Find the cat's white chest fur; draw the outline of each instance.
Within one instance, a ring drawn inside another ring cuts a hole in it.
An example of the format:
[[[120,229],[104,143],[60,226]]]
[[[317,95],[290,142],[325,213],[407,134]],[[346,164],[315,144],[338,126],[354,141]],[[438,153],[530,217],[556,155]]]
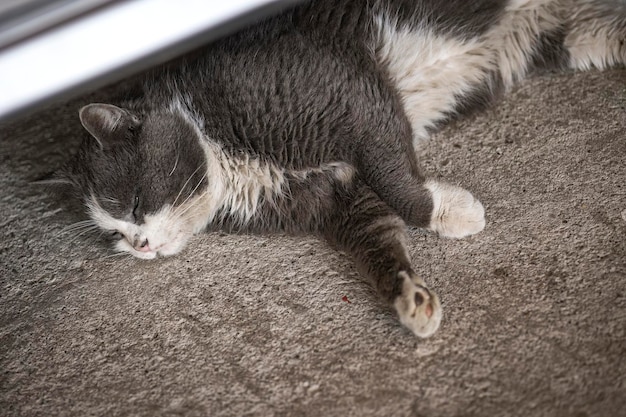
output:
[[[237,223],[246,224],[256,213],[262,198],[270,202],[283,193],[286,184],[284,170],[270,163],[243,154],[239,157],[228,156],[217,144],[204,142],[205,152],[207,156],[208,177],[212,179],[213,184],[208,186],[212,189],[212,201],[208,205],[207,219],[213,220],[218,211],[222,212],[235,219]]]

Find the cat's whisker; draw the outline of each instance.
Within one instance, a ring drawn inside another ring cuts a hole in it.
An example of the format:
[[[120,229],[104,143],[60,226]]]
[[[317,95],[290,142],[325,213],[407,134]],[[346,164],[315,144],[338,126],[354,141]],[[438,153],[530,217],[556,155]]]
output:
[[[71,231],[71,236],[69,241],[73,241],[77,238],[87,233],[92,232],[98,229],[97,226],[91,226],[89,227],[84,227],[80,229],[75,229],[59,233],[59,236],[65,236],[69,234]]]
[[[180,157],[179,153],[177,153],[177,157],[176,158],[175,163],[172,169],[168,175],[168,177],[172,175],[175,171],[177,167],[179,161],[179,157]]]
[[[98,228],[98,226],[94,224],[86,224],[84,225],[78,226],[66,229],[62,231],[62,233],[77,232],[84,230],[94,230]]]
[[[207,173],[205,172],[198,182],[194,187],[187,197],[185,199],[179,206],[182,207],[193,195],[198,188],[202,183],[207,176]]]
[[[174,209],[174,211],[178,210],[183,207],[185,207],[185,205],[194,194],[207,176],[206,172],[200,179],[195,187],[180,205]]]
[[[192,207],[202,199],[199,198],[190,205],[186,206],[185,205],[194,194],[195,192],[202,183],[207,176],[206,172],[200,179],[194,188],[190,193],[180,205],[173,208],[168,215],[167,219],[170,220],[179,218]],[[206,194],[208,190],[200,194],[201,197]]]
[[[74,242],[84,235],[96,230],[97,229],[86,229],[79,233],[72,236],[68,241],[69,243]],[[97,237],[96,238],[97,240]]]
[[[194,201],[194,202],[187,206],[183,209],[177,211],[173,211],[168,219],[169,221],[181,219],[183,216],[185,214],[197,205],[199,201]]]
[[[118,206],[121,204],[119,200],[114,198],[108,197],[101,197],[100,199],[101,201],[110,203],[115,205]]]
[[[202,198],[203,196],[208,194],[210,190],[207,190],[199,194],[197,199],[190,204],[189,203],[186,207],[182,205],[174,209],[171,213],[170,217],[167,218],[169,219],[178,219],[180,218],[191,209],[193,208],[197,205],[202,202]]]
[[[105,260],[118,257],[126,256],[130,258],[132,258],[132,256],[130,253],[121,251],[120,252],[116,252],[112,254],[100,258],[101,260]]]
[[[82,229],[88,227],[97,227],[94,221],[90,219],[91,220],[86,220],[77,222],[66,226],[62,228],[60,232],[63,233]]]
[[[174,201],[171,206],[175,206],[180,196],[189,182],[198,171],[198,170],[204,166],[204,164],[201,164],[196,168],[185,182],[181,188]]]

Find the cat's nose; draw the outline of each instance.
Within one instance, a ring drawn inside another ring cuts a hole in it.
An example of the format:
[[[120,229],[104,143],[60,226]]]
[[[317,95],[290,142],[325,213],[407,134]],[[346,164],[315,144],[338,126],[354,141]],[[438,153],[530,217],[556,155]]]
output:
[[[151,250],[147,237],[142,240],[140,239],[136,239],[135,242],[134,246],[135,250],[143,252],[147,252]]]

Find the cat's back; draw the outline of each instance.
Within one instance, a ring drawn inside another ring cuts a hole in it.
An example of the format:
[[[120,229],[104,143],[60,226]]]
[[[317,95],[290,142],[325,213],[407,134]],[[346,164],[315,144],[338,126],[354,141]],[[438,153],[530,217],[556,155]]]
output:
[[[349,135],[355,124],[355,110],[375,101],[382,103],[390,99],[371,88],[378,84],[379,73],[369,47],[371,12],[364,1],[313,2],[258,23],[235,35],[210,45],[181,68],[181,73],[175,76],[186,80],[185,90],[193,97],[193,106],[203,115],[205,132],[226,148],[243,149],[250,153],[269,155],[283,163],[291,165],[315,165],[328,159],[339,159],[342,152],[335,138]],[[366,89],[371,98],[362,97]],[[291,146],[296,140],[299,146]]]
[[[389,77],[387,63],[379,59],[378,50],[384,25],[412,29],[427,28],[443,33],[453,29],[472,37],[482,31],[498,15],[502,0],[482,0],[469,3],[459,0],[444,2],[431,0],[415,1],[393,0],[316,0],[251,26],[235,35],[210,45],[180,68],[172,77],[185,80],[183,88],[201,115],[206,133],[227,148],[242,149],[254,154],[269,154],[282,163],[311,165],[330,159],[341,159],[351,152],[338,138],[353,136],[367,137],[382,126],[387,128],[389,134],[395,134],[394,129],[410,129],[394,82]],[[170,82],[177,89],[181,88],[180,82]]]

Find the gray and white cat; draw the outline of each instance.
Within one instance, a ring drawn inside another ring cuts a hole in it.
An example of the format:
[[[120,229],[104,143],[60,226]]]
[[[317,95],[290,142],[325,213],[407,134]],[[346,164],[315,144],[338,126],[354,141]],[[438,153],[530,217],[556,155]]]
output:
[[[116,249],[146,260],[180,253],[191,236],[208,228],[255,232],[278,231],[318,234],[353,256],[361,272],[369,277],[382,298],[394,306],[401,322],[420,338],[430,336],[438,329],[442,316],[440,301],[413,270],[406,247],[406,224],[429,229],[445,237],[460,238],[480,232],[485,226],[483,205],[466,190],[423,177],[413,147],[452,115],[484,104],[539,65],[576,69],[602,68],[626,63],[626,2],[620,1],[564,0],[318,0],[263,21],[171,64],[146,73],[140,90],[112,104],[90,104],[80,109],[80,120],[89,134],[73,159],[60,173],[79,193],[94,224],[111,235]]]

